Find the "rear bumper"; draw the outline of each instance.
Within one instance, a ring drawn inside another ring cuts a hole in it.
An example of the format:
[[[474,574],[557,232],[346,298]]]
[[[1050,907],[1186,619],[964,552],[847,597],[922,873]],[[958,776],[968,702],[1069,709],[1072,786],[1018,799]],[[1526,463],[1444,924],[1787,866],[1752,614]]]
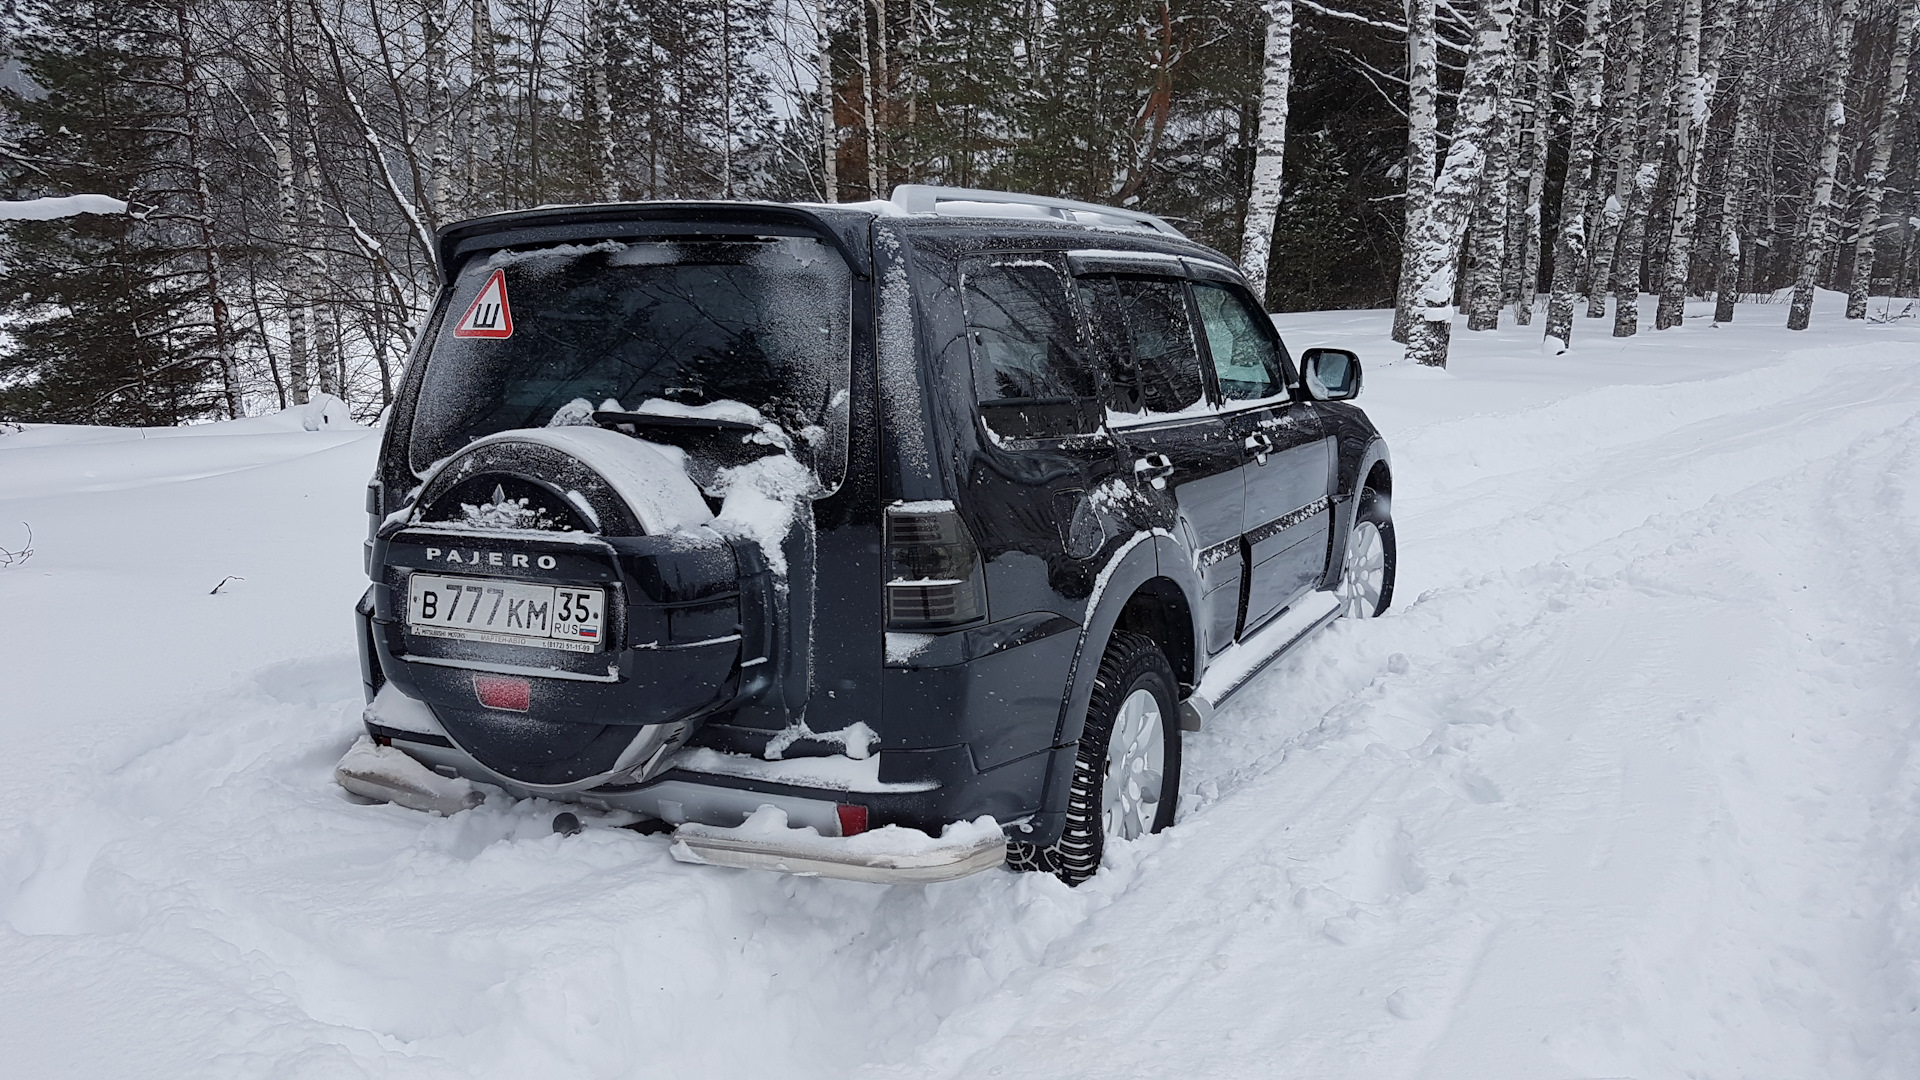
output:
[[[684,862],[882,883],[928,883],[955,879],[1002,865],[1006,852],[1006,838],[991,817],[949,826],[939,838],[902,826],[888,826],[851,836],[840,836],[840,820],[835,801],[746,790],[672,779],[585,802],[634,811],[676,824],[671,853]],[[384,744],[363,737],[335,769],[336,782],[355,795],[446,816],[480,804],[482,796],[466,779],[445,775],[456,770],[435,760],[460,751],[396,738]]]

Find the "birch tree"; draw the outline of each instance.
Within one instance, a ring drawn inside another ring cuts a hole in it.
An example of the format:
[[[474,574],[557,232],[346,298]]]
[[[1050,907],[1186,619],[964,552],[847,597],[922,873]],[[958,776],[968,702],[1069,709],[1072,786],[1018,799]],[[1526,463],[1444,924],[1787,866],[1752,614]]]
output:
[[[1822,135],[1818,163],[1808,208],[1800,273],[1793,293],[1787,323],[1788,329],[1803,330],[1808,327],[1816,282],[1827,251],[1827,238],[1842,135],[1846,119],[1845,106],[1846,81],[1851,62],[1854,32],[1859,10],[1859,0],[1841,0],[1828,57],[1821,115]]]
[[[1606,298],[1612,278],[1614,253],[1638,176],[1643,134],[1642,67],[1645,42],[1648,0],[1629,0],[1620,43],[1621,67],[1611,106],[1614,131],[1612,173],[1615,185],[1604,204],[1592,256],[1593,267],[1587,314],[1592,319],[1606,316]]]
[[[1266,303],[1267,281],[1275,221],[1283,193],[1283,170],[1292,64],[1293,0],[1268,0],[1258,129],[1253,174],[1248,196],[1242,243],[1241,266],[1255,297]]]
[[[1678,61],[1676,65],[1674,143],[1675,186],[1672,216],[1656,317],[1656,329],[1665,330],[1682,325],[1693,238],[1696,226],[1695,199],[1698,188],[1701,146],[1712,105],[1719,60],[1717,47],[1709,48],[1709,62],[1702,68],[1702,0],[1682,0]],[[1716,38],[1720,32],[1721,19],[1716,19]]]
[[[816,41],[820,152],[822,172],[822,200],[829,203],[837,202],[839,197],[838,156],[839,136],[836,108],[837,101],[832,61],[831,14],[832,0],[816,0],[813,10]]]
[[[1571,79],[1570,145],[1544,338],[1558,342],[1557,351],[1564,352],[1570,347],[1577,281],[1587,254],[1587,232],[1583,196],[1596,165],[1596,133],[1607,39],[1604,0],[1586,0],[1583,15],[1583,36],[1578,70]]]
[[[1408,235],[1408,247],[1414,254],[1416,317],[1411,326],[1405,356],[1423,365],[1446,366],[1460,247],[1477,190],[1484,176],[1489,148],[1499,135],[1501,87],[1508,78],[1511,57],[1510,32],[1516,0],[1483,0],[1475,24],[1473,40],[1445,162],[1434,184],[1427,208]]]
[[[1715,324],[1732,322],[1739,293],[1742,248],[1740,228],[1744,213],[1752,151],[1753,110],[1747,94],[1754,62],[1752,50],[1758,27],[1761,0],[1739,0],[1733,34],[1733,82],[1728,88],[1732,103],[1731,129],[1726,146],[1726,161],[1722,173],[1719,241],[1716,249],[1715,301]]]
[[[1637,335],[1649,219],[1676,136],[1674,60],[1677,52],[1677,12],[1660,11],[1652,54],[1654,78],[1646,81],[1644,94],[1638,108],[1657,123],[1664,119],[1658,139],[1645,140],[1629,189],[1624,219],[1614,251],[1613,291],[1615,295],[1613,336],[1619,338]]]
[[[499,165],[500,146],[498,141],[501,125],[497,62],[490,0],[471,0],[469,39],[470,97],[468,108],[467,197],[470,208],[477,214],[498,206],[498,190],[494,183]]]
[[[1512,150],[1509,131],[1511,108],[1505,87],[1513,80],[1504,77],[1496,88],[1483,175],[1478,185],[1479,197],[1473,202],[1470,250],[1470,267],[1464,287],[1469,331],[1497,330],[1503,301],[1502,274],[1507,257],[1506,247],[1509,187],[1509,166]],[[1510,47],[1507,68],[1512,68]]]
[[[279,196],[281,246],[277,254],[283,268],[282,286],[293,294],[285,308],[288,338],[288,378],[293,404],[306,404],[310,395],[311,366],[307,299],[314,291],[306,259],[298,253],[299,246],[309,240],[302,220],[301,177],[306,171],[296,157],[296,137],[292,109],[294,88],[300,82],[294,70],[294,23],[300,16],[294,0],[276,0],[274,7],[274,54],[270,66],[274,162]]]
[[[1873,154],[1864,179],[1846,313],[1848,319],[1865,319],[1872,281],[1878,240],[1892,222],[1883,220],[1882,211],[1899,111],[1905,100],[1909,56],[1913,50],[1916,18],[1920,0],[1903,0],[1899,8],[1885,86],[1885,94],[1873,138]]]
[[[180,84],[183,148],[193,216],[206,288],[212,344],[218,364],[228,419],[237,419],[241,414],[239,375],[234,356],[228,306],[222,292],[221,256],[215,238],[205,145],[201,122],[203,92],[186,0],[175,0],[174,8]]]
[[[1404,235],[1410,238],[1425,218],[1434,187],[1437,150],[1437,97],[1435,0],[1408,0],[1407,46],[1408,60],[1408,144],[1403,205],[1405,219]],[[1413,244],[1404,242],[1393,339],[1407,344],[1414,320],[1419,317],[1414,290],[1418,272]]]
[[[1552,53],[1558,0],[1536,0],[1533,24],[1533,56],[1530,64],[1533,95],[1532,107],[1528,119],[1526,148],[1524,153],[1525,177],[1522,248],[1519,263],[1519,288],[1516,299],[1515,315],[1518,325],[1530,325],[1536,304],[1544,236],[1543,205],[1553,111]]]

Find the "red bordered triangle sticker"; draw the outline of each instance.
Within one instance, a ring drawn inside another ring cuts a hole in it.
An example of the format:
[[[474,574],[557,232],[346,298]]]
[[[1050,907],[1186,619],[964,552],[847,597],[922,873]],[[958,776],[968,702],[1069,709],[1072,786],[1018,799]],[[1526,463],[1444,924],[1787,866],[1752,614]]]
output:
[[[513,335],[513,322],[505,282],[504,269],[496,269],[452,332],[456,338],[487,338],[504,339]]]

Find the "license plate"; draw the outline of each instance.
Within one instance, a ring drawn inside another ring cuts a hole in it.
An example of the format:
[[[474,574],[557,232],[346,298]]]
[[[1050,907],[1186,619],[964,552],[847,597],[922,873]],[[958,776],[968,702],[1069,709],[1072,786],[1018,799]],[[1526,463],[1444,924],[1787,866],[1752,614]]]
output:
[[[409,578],[408,625],[410,632],[424,636],[527,646],[575,652],[598,652],[604,632],[604,589],[542,585],[502,580],[415,574]]]

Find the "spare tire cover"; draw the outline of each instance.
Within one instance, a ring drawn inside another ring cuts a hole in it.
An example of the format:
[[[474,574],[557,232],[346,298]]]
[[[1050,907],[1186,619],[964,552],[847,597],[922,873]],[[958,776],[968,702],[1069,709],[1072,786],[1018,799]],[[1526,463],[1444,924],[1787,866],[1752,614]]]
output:
[[[609,430],[587,427],[516,429],[480,438],[444,460],[421,486],[414,522],[473,522],[475,505],[500,483],[538,500],[524,511],[532,529],[577,530],[605,536],[663,535],[712,523],[713,513],[686,471],[681,452]],[[436,709],[448,734],[481,763],[510,780],[558,792],[594,786],[656,758],[661,746],[689,735],[692,725],[674,722],[641,725],[565,722],[461,708]],[[495,528],[521,528],[513,524],[494,524]]]

